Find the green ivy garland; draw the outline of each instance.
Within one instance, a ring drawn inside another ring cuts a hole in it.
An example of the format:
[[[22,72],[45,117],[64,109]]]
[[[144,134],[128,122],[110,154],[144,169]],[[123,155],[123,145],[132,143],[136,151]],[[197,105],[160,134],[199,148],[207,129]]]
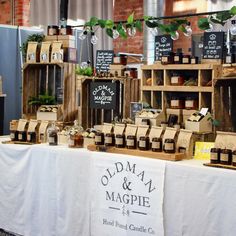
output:
[[[188,17],[181,18],[177,17],[171,20],[166,24],[162,23],[163,16],[159,18],[150,16],[145,16],[141,19],[135,20],[134,17],[134,12],[128,16],[127,21],[118,23],[111,20],[99,19],[96,17],[91,17],[89,21],[85,23],[84,28],[88,31],[94,31],[96,26],[106,30],[107,35],[113,38],[113,30],[115,29],[118,31],[121,38],[126,39],[127,35],[126,29],[132,28],[136,28],[138,31],[142,32],[142,20],[148,28],[157,28],[164,34],[169,34],[173,37],[179,29],[181,32],[186,33],[185,27],[189,22]],[[198,27],[202,30],[206,30],[210,29],[210,23],[219,24],[224,26],[227,21],[236,15],[236,6],[233,6],[230,10],[219,12],[215,14],[208,17],[203,17],[198,19]]]

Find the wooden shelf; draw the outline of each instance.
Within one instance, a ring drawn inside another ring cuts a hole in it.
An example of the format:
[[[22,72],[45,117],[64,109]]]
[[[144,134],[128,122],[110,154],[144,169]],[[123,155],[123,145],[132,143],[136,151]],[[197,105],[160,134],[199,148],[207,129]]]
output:
[[[209,86],[176,86],[142,86],[142,90],[145,91],[158,91],[175,92],[213,92],[213,88]]]

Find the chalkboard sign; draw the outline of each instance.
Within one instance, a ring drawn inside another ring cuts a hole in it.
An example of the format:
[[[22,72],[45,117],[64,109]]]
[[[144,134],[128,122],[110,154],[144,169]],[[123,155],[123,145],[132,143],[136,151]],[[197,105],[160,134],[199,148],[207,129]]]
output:
[[[170,35],[163,35],[161,36],[156,36],[155,39],[155,45],[154,50],[155,48],[155,58],[156,62],[157,60],[161,60],[161,55],[162,57],[163,53],[173,51],[173,40],[172,40]]]
[[[99,72],[107,72],[109,69],[110,64],[114,63],[113,62],[114,55],[114,51],[112,50],[97,50],[96,57],[96,70]]]
[[[204,33],[203,48],[203,59],[222,59],[223,55],[224,39],[224,32],[206,32]]]
[[[116,83],[108,82],[92,82],[90,85],[90,108],[101,109],[116,109],[116,98],[118,93],[117,89],[117,85]]]
[[[131,119],[134,119],[137,112],[141,111],[143,108],[143,103],[137,102],[131,102],[130,105],[130,115]]]

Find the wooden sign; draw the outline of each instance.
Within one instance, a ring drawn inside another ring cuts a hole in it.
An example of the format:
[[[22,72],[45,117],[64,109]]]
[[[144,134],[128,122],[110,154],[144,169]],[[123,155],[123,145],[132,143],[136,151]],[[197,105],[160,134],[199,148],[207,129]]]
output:
[[[222,59],[223,55],[224,39],[224,32],[206,32],[204,33],[203,48],[203,59]]]
[[[97,50],[96,57],[96,68],[97,72],[107,72],[109,69],[111,64],[113,64],[114,55],[114,51],[112,50]]]
[[[156,36],[155,39],[155,48],[154,46],[155,54],[155,58],[156,62],[158,59],[159,61],[161,60],[161,56],[164,54],[162,53],[169,52],[173,51],[173,40],[172,40],[170,35],[163,35],[161,36]]]
[[[90,108],[101,109],[116,109],[116,101],[117,101],[116,97],[118,93],[117,90],[117,85],[116,83],[108,82],[92,82],[90,85]]]

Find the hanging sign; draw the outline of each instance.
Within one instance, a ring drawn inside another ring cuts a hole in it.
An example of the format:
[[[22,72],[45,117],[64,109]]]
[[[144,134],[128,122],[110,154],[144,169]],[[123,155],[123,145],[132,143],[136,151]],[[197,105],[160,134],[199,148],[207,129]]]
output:
[[[223,55],[224,39],[224,32],[206,32],[204,33],[203,52],[203,59],[222,59]]]
[[[113,50],[97,50],[96,57],[96,68],[97,72],[107,72],[109,69],[111,64],[113,64],[114,52]]]
[[[173,51],[173,40],[172,40],[170,35],[164,35],[160,36],[156,36],[155,39],[155,48],[154,46],[155,54],[155,58],[156,62],[158,59],[160,62],[162,54],[164,53]]]
[[[116,83],[108,82],[92,82],[90,85],[90,108],[101,109],[116,109],[116,97],[118,93],[117,92],[117,85]]]

